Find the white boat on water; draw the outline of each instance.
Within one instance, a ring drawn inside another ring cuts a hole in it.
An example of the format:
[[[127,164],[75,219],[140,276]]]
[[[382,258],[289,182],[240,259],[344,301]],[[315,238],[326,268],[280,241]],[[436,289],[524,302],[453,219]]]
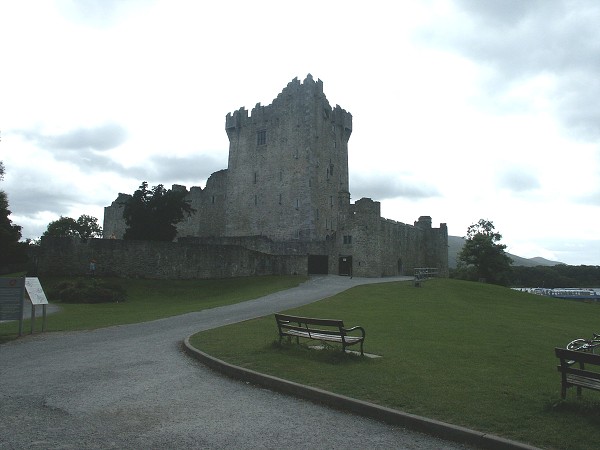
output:
[[[534,294],[564,299],[585,300],[591,300],[596,301],[600,300],[600,291],[590,288],[514,288],[517,290]]]
[[[589,300],[600,300],[600,294],[593,289],[587,288],[556,288],[551,290],[547,295],[554,297],[568,299]]]

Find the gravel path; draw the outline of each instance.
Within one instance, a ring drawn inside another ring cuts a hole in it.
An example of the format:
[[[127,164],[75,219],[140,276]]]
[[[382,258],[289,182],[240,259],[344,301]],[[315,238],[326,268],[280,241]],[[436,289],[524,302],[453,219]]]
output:
[[[313,404],[222,377],[183,354],[180,348],[182,339],[195,332],[301,305],[329,296],[355,285],[392,280],[324,276],[315,278],[297,288],[243,303],[146,323],[79,332],[36,334],[0,346],[0,449],[46,449],[260,448],[305,447],[318,449],[377,448],[423,449],[464,448],[456,444]]]

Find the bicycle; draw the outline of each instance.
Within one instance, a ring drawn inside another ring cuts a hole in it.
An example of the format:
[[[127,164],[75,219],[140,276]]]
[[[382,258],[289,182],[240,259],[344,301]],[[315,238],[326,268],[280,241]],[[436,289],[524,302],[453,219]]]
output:
[[[586,352],[595,353],[595,348],[600,346],[600,334],[593,333],[592,339],[586,339],[582,338],[576,339],[567,344],[566,348],[569,350],[579,351]]]

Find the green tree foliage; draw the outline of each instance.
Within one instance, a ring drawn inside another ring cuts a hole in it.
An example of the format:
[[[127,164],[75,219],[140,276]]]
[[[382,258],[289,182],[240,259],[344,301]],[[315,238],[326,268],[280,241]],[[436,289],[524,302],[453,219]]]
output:
[[[0,190],[0,267],[4,267],[8,264],[17,263],[22,263],[27,260],[26,251],[26,244],[18,242],[22,236],[21,231],[22,227],[14,224],[9,217],[11,213],[9,209],[9,204],[7,194]],[[2,180],[5,173],[5,169],[3,164],[0,160],[0,180]]]
[[[0,266],[3,267],[7,264],[14,263],[21,263],[27,260],[25,244],[19,242],[22,236],[21,231],[22,227],[14,224],[9,217],[12,212],[8,209],[9,205],[7,196],[4,191],[0,191]]]
[[[600,287],[600,266],[589,266],[585,265],[575,266],[560,264],[553,266],[545,266],[527,267],[519,266],[513,267],[511,277],[511,285],[517,287],[537,287],[554,288],[567,287],[596,288]]]
[[[43,234],[43,236],[53,236],[64,237],[73,236],[85,239],[102,236],[102,229],[98,223],[98,219],[88,215],[82,215],[76,220],[70,217],[64,217],[62,216],[58,219],[49,223],[47,229]]]
[[[123,214],[127,227],[124,238],[131,240],[172,241],[177,235],[176,224],[183,220],[186,214],[190,215],[195,211],[185,199],[186,191],[168,190],[161,184],[148,189],[148,183],[144,181],[129,200],[125,202]]]
[[[55,236],[60,237],[75,236],[76,222],[73,218],[60,216],[60,218],[56,220],[49,223],[46,230],[43,234],[43,236]]]
[[[458,257],[458,271],[459,277],[472,280],[484,280],[491,283],[504,285],[508,284],[512,261],[505,251],[506,246],[499,243],[502,237],[495,229],[492,221],[481,219],[477,223],[469,226],[467,232],[466,241]]]
[[[98,223],[98,219],[92,216],[86,215],[84,214],[79,217],[76,222],[78,235],[83,239],[95,237],[102,237],[102,227]]]

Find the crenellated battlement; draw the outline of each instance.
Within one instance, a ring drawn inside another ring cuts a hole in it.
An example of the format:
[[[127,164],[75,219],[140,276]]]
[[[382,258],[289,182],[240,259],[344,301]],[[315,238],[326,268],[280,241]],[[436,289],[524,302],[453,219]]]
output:
[[[225,128],[227,132],[247,126],[266,123],[280,116],[283,110],[306,112],[307,108],[318,106],[323,108],[323,119],[338,125],[344,130],[348,139],[352,129],[352,115],[338,105],[332,108],[323,92],[323,83],[319,78],[316,82],[310,73],[301,83],[296,76],[277,96],[270,105],[264,106],[258,103],[249,111],[243,107],[226,115]]]

